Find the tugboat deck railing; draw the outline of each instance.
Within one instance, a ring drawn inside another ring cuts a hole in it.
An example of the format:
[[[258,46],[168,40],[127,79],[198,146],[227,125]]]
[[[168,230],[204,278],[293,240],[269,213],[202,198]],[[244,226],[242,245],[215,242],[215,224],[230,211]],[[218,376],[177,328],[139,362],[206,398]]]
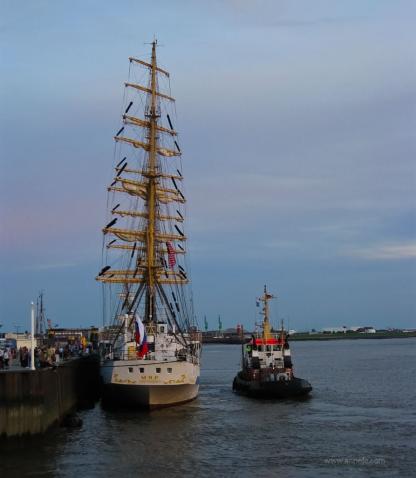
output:
[[[286,341],[279,336],[273,337],[274,336],[268,338],[258,337],[254,337],[250,342],[254,345],[283,345]]]

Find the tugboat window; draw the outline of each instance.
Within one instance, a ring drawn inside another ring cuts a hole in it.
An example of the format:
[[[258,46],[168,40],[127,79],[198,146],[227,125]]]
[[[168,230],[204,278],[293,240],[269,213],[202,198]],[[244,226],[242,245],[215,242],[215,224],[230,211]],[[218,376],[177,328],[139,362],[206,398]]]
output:
[[[167,368],[167,372],[170,373],[172,373],[172,368]]]
[[[133,373],[133,367],[129,367],[129,373]]]
[[[156,368],[156,373],[161,373],[161,368]]]
[[[140,373],[144,373],[144,367],[140,367],[139,371],[140,369]]]

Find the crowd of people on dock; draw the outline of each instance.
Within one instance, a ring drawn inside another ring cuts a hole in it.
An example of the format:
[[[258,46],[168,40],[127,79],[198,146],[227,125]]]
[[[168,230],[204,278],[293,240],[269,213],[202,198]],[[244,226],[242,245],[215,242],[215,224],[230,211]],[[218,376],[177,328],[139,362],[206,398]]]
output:
[[[35,347],[34,352],[34,356],[35,368],[37,369],[56,366],[59,362],[82,355],[86,355],[92,352],[94,346],[90,343],[82,342],[81,343],[69,344],[60,344],[57,346],[45,346]],[[31,368],[31,349],[25,346],[18,349],[8,347],[4,348],[0,348],[0,369],[8,369],[11,365],[18,366],[19,362],[22,368]]]

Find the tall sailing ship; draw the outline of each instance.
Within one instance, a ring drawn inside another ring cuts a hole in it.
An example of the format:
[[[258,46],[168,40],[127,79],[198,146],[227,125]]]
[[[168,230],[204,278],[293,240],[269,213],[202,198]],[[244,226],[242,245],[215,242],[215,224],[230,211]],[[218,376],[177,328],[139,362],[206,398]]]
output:
[[[185,206],[186,201],[182,186],[183,182],[181,151],[173,124],[175,101],[170,95],[169,73],[157,65],[156,50],[157,42],[153,41],[150,61],[130,57],[129,81],[125,83],[124,103],[121,127],[115,136],[115,169],[113,179],[109,188],[109,210],[108,223],[103,229],[103,266],[96,279],[103,283],[106,330],[106,346],[101,368],[104,401],[149,408],[173,405],[189,401],[197,397],[199,387],[201,338],[196,326],[186,256],[186,235],[184,230]]]

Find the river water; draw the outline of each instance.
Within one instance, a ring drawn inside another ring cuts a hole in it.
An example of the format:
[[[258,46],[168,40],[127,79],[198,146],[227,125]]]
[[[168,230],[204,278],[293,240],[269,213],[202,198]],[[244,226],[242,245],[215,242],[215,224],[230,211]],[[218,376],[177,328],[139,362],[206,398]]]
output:
[[[78,429],[56,428],[43,437],[0,443],[0,472],[3,477],[149,477],[178,476],[237,477],[369,477],[416,476],[416,338],[380,340],[350,340],[317,342],[292,342],[291,346],[296,375],[310,381],[314,388],[310,398],[302,401],[260,401],[236,395],[231,390],[232,380],[239,366],[241,347],[233,345],[208,345],[204,347],[200,394],[198,399],[186,405],[151,412],[109,411],[99,406],[79,413],[85,423]]]

